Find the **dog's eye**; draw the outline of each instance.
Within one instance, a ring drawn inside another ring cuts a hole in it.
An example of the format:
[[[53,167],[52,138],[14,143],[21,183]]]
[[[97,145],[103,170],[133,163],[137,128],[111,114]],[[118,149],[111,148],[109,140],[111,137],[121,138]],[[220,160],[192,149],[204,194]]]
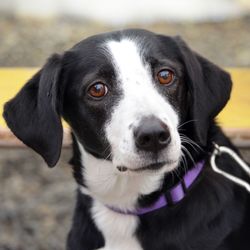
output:
[[[174,73],[170,70],[166,69],[162,69],[164,70],[159,71],[157,75],[158,81],[161,83],[159,84],[167,85],[172,83],[174,78]]]
[[[92,97],[99,99],[103,97],[107,94],[108,90],[107,86],[101,82],[99,82],[92,84],[88,89],[88,94]]]

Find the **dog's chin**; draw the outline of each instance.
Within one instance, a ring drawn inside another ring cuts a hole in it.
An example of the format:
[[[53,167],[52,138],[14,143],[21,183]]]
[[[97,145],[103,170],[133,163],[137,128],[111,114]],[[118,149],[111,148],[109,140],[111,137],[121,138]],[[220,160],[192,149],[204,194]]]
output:
[[[155,173],[162,172],[168,172],[172,171],[175,167],[177,167],[179,161],[177,160],[173,160],[169,161],[165,161],[153,163],[147,165],[143,165],[139,167],[131,167],[124,165],[117,166],[117,170],[122,173],[128,173],[126,172],[135,173],[145,173],[150,172],[148,173],[157,172]]]

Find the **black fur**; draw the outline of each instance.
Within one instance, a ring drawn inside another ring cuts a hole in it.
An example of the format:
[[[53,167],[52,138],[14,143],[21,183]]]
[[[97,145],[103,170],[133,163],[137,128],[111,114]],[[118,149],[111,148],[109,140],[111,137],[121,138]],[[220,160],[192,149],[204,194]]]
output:
[[[11,101],[5,104],[3,115],[7,123],[7,124],[18,138],[41,155],[49,166],[54,166],[57,162],[60,156],[61,150],[63,132],[59,110],[58,103],[61,102],[58,89],[59,89],[59,82],[58,80],[61,68],[61,57],[58,55],[53,55],[46,64],[20,91]]]
[[[116,75],[113,69],[110,59],[105,56],[99,46],[104,40],[111,39],[118,40],[125,36],[133,37],[139,37],[147,50],[146,59],[150,64],[152,69],[159,66],[163,60],[168,60],[174,66],[178,76],[178,86],[171,92],[166,92],[162,87],[158,86],[179,113],[181,121],[180,133],[187,135],[203,148],[198,153],[189,144],[185,145],[191,153],[194,160],[206,159],[206,166],[199,179],[191,189],[183,200],[176,205],[168,207],[140,216],[136,235],[144,250],[233,250],[238,249],[245,250],[250,249],[250,201],[247,192],[213,171],[208,163],[213,147],[212,142],[229,147],[237,151],[213,120],[229,100],[232,85],[229,74],[191,50],[187,46],[179,37],[167,37],[140,30],[127,30],[122,32],[107,33],[89,38],[79,43],[61,56],[55,55],[50,58],[47,63],[23,88],[14,98],[5,105],[4,116],[8,125],[17,137],[41,155],[50,166],[54,166],[60,155],[62,140],[62,133],[61,116],[67,121],[87,151],[99,158],[106,158],[110,155],[109,145],[103,134],[102,127],[104,123],[110,116],[111,110],[122,94],[116,82]],[[95,225],[90,213],[93,199],[78,192],[76,205],[72,228],[69,234],[67,245],[67,250],[91,250],[104,246],[105,242],[101,233]],[[104,79],[112,85],[113,94],[99,105],[86,97],[86,90],[89,84],[96,79]],[[179,165],[178,176],[167,174],[163,185],[161,189],[147,196],[138,197],[138,205],[143,206],[149,205],[176,183],[184,173],[183,167]],[[76,141],[73,135],[73,157],[71,162],[73,166],[74,176],[78,184],[85,186],[84,179],[82,175],[81,155]],[[223,154],[217,162],[220,167],[242,178],[246,178],[234,161]],[[187,159],[188,168],[193,167],[193,162]]]

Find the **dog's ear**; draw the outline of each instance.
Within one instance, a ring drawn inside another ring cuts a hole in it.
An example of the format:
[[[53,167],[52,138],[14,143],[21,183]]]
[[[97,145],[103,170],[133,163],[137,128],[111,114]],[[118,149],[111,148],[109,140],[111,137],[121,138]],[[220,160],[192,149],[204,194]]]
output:
[[[217,115],[223,108],[226,104],[230,97],[232,83],[230,75],[226,72],[206,59],[191,50],[186,44],[180,37],[175,37],[175,40],[179,48],[184,65],[185,65],[187,78],[186,79],[188,85],[189,91],[189,100],[191,104],[190,111],[190,119],[194,119],[194,135],[198,143],[204,146],[207,144],[207,135],[210,124]]]
[[[49,58],[44,67],[29,80],[15,97],[5,104],[3,115],[9,127],[16,136],[28,146],[32,148],[43,157],[47,164],[51,167],[55,165],[60,157],[62,142],[63,130],[58,106],[59,100],[58,101],[59,95],[59,77],[61,69],[61,56],[55,54]]]

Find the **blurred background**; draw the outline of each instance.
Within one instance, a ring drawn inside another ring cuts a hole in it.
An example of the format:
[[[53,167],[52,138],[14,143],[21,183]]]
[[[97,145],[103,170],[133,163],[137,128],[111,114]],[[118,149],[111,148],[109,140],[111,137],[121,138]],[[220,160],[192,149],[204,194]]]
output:
[[[142,28],[167,35],[181,35],[193,49],[222,67],[250,67],[250,0],[212,0],[208,1],[192,0],[145,0],[141,1],[127,0],[99,0],[0,0],[0,67],[41,67],[49,55],[56,52],[60,53],[69,48],[79,41],[93,34],[127,28]],[[18,147],[2,145],[0,149],[0,250],[33,250],[64,249],[66,236],[69,230],[74,207],[74,192],[76,187],[71,174],[71,168],[67,163],[71,153],[70,147],[64,147],[60,163],[53,169],[48,169],[40,157],[24,146]],[[241,150],[246,159],[250,160],[248,147]]]
[[[102,1],[92,0],[0,0],[0,66],[41,66],[49,55],[54,52],[61,52],[69,48],[78,41],[93,34],[124,28],[132,27],[145,28],[157,32],[173,35],[179,34],[189,43],[191,47],[221,66],[249,66],[250,62],[249,54],[250,48],[250,0],[212,0],[208,1],[192,0],[145,0],[141,1],[127,0],[106,0]]]

